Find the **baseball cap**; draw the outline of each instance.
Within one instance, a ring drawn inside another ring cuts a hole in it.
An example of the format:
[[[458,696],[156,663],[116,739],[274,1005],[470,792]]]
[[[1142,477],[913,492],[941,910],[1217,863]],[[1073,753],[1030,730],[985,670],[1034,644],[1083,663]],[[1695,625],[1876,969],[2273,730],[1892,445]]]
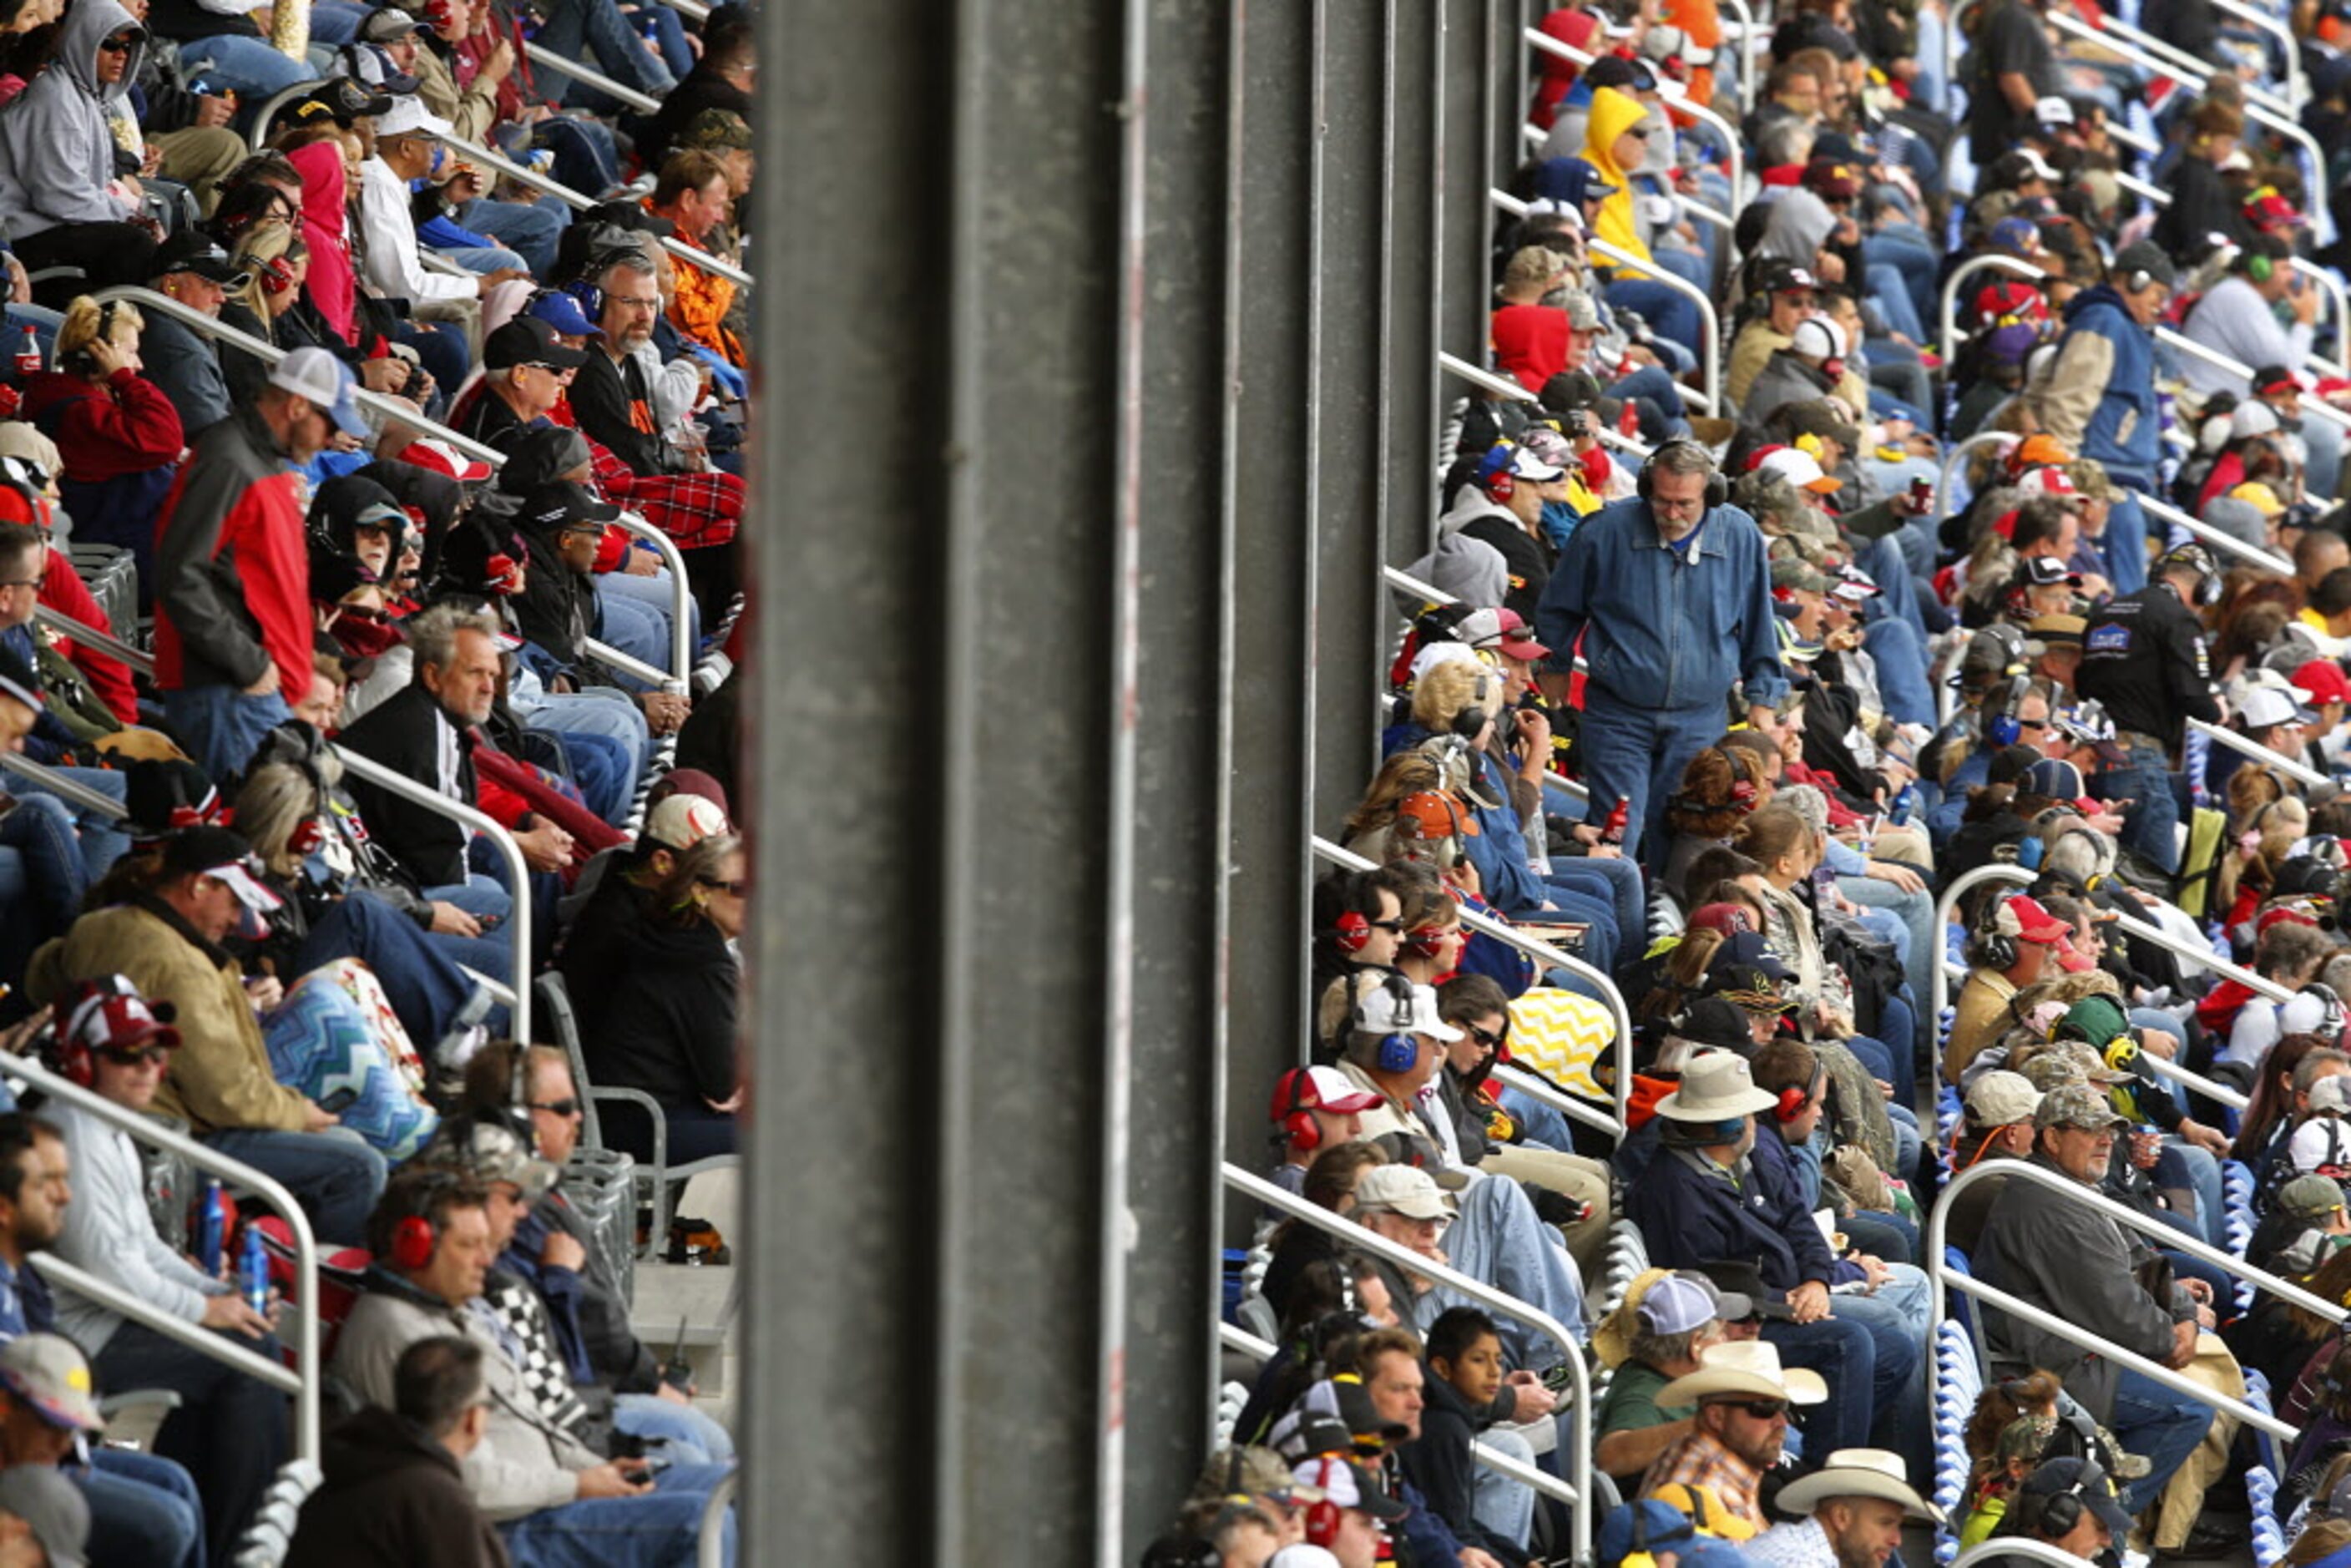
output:
[[[1797,556],[1782,556],[1771,561],[1771,585],[1775,590],[1823,593],[1829,592],[1833,585],[1825,575]]]
[[[0,1345],[0,1384],[53,1427],[91,1432],[103,1431],[105,1423],[96,1405],[92,1375],[82,1352],[70,1341],[55,1333],[27,1333]]]
[[[1968,1090],[1965,1100],[1966,1118],[1977,1126],[1986,1128],[2008,1126],[2032,1118],[2044,1095],[2020,1073],[1997,1070],[1984,1073]]]
[[[2296,1176],[2285,1183],[2279,1191],[2277,1202],[2280,1210],[2300,1219],[2314,1223],[2323,1221],[2326,1216],[2346,1207],[2343,1190],[2334,1180],[2310,1173]]]
[[[1447,1043],[1461,1040],[1463,1033],[1440,1019],[1437,991],[1431,986],[1415,985],[1403,993],[1386,985],[1368,992],[1358,1004],[1353,1029],[1357,1032],[1382,1035],[1392,1033],[1421,1034]]]
[[[389,109],[376,115],[375,131],[379,141],[401,135],[421,135],[438,140],[446,136],[452,129],[451,122],[431,113],[418,96],[409,94],[393,96]]]
[[[1817,290],[1819,285],[1817,277],[1806,267],[1792,262],[1779,262],[1767,268],[1763,276],[1764,292],[1772,293]]]
[[[446,443],[438,439],[425,438],[413,442],[397,455],[395,460],[432,471],[464,483],[475,483],[489,477],[496,470],[486,462],[466,456]]]
[[[2351,702],[2351,677],[2347,677],[2340,665],[2332,661],[2321,659],[2309,661],[2294,670],[2291,677],[2293,685],[2305,693],[2307,703],[2317,705],[2338,702]]]
[[[54,1466],[29,1464],[10,1467],[0,1474],[0,1512],[23,1520],[40,1545],[49,1568],[87,1568],[86,1549],[91,1521],[85,1495]]]
[[[364,438],[371,433],[355,401],[356,382],[349,367],[325,349],[306,346],[288,352],[269,373],[268,385],[304,398],[326,414],[339,430],[356,438]]]
[[[2081,493],[2065,469],[2060,466],[2052,465],[2032,469],[2019,480],[2019,487],[2025,495],[2032,497],[2050,496],[2064,497],[2076,497]]]
[[[1834,158],[1815,155],[1807,164],[1801,178],[1804,186],[1826,200],[1846,200],[1859,194],[1860,183],[1857,168]]]
[[[1514,477],[1541,482],[1557,480],[1564,476],[1565,468],[1545,459],[1522,444],[1510,443],[1507,469]]]
[[[1567,158],[1551,161],[1545,167],[1545,189],[1553,200],[1573,207],[1584,202],[1603,199],[1616,193],[1618,187],[1605,181],[1596,167],[1582,158]]]
[[[704,841],[733,831],[726,812],[714,802],[702,796],[681,792],[666,797],[653,809],[642,834],[646,846],[660,846],[681,853]]]
[[[1278,1123],[1299,1111],[1322,1110],[1339,1114],[1359,1113],[1383,1103],[1379,1094],[1358,1088],[1340,1070],[1326,1066],[1313,1066],[1288,1070],[1277,1080],[1269,1117]]]
[[[752,131],[743,116],[734,111],[716,107],[700,110],[686,124],[684,130],[672,138],[672,147],[712,150],[748,150],[752,145]]]
[[[1995,927],[1999,934],[2037,943],[2053,943],[2069,935],[2073,927],[2050,914],[2033,897],[2019,894],[2003,900],[1995,917]],[[2036,763],[2035,769],[2046,764]]]
[[[1637,1312],[1651,1333],[1661,1335],[1680,1333],[1698,1328],[1717,1318],[1715,1293],[1710,1286],[1703,1286],[1680,1275],[1670,1275],[1653,1283],[1643,1297]]]
[[[1783,447],[1768,454],[1758,465],[1761,472],[1818,494],[1830,493],[1841,488],[1842,481],[1825,474],[1815,458],[1794,447]]]
[[[2054,439],[2044,434],[2036,434],[2026,438],[2008,455],[2008,465],[2012,474],[2021,475],[2032,468],[2066,465],[2074,461],[2074,455]]]
[[[2244,727],[2249,731],[2291,723],[2308,724],[2317,716],[2298,704],[2288,691],[2264,685],[2247,692],[2239,710]]]
[[[149,1003],[131,980],[119,974],[77,985],[68,998],[57,1026],[60,1038],[92,1052],[151,1043],[177,1048],[182,1035],[172,1025],[177,1010],[169,999]]]
[[[1392,831],[1396,837],[1410,841],[1436,841],[1452,837],[1479,836],[1482,831],[1475,816],[1449,793],[1442,790],[1417,790],[1397,800]]]
[[[2142,240],[2124,247],[2116,256],[2114,274],[2126,283],[2133,274],[2142,273],[2168,288],[2176,287],[2177,270],[2169,256],[2158,246],[2149,241]]]
[[[525,497],[517,521],[519,527],[546,535],[563,528],[590,526],[600,528],[621,516],[622,508],[596,496],[585,486],[574,481],[554,480],[535,489]]]
[[[2020,792],[2043,796],[2054,800],[2075,801],[2085,797],[2086,790],[2080,770],[2071,763],[2061,759],[2044,758],[2028,768],[2020,783]]]
[[[2065,561],[2054,556],[2035,556],[2025,560],[2022,576],[2026,583],[2036,588],[2062,584],[2078,585],[2082,580],[2079,575],[2071,571]],[[2053,469],[2041,472],[2057,472]]]
[[[1353,1458],[1311,1458],[1297,1466],[1294,1478],[1299,1483],[1322,1489],[1330,1503],[1342,1509],[1355,1510],[1384,1524],[1400,1521],[1407,1516],[1409,1509],[1383,1492],[1373,1477]]]
[[[2033,1114],[2034,1128],[2068,1127],[2093,1131],[2123,1124],[2125,1120],[2113,1107],[2105,1092],[2087,1083],[2069,1082],[2045,1092]]]
[[[424,1168],[454,1168],[465,1171],[482,1182],[507,1182],[517,1186],[526,1204],[534,1202],[550,1189],[559,1173],[554,1164],[535,1156],[520,1136],[510,1127],[498,1121],[470,1117],[444,1121],[418,1160]]]
[[[226,250],[201,231],[184,228],[168,238],[155,252],[152,276],[161,277],[175,272],[188,272],[230,289],[242,288],[249,280],[249,275],[235,266]]]
[[[1798,355],[1820,360],[1840,359],[1847,352],[1844,331],[1837,323],[1824,317],[1813,316],[1797,324],[1792,335],[1792,348]]]
[[[2229,497],[2252,507],[2262,514],[2264,518],[2273,518],[2285,512],[2285,505],[2268,484],[2258,481],[2247,481],[2233,487],[2227,492]]]
[[[418,77],[398,69],[386,48],[375,41],[361,38],[354,40],[338,61],[338,68],[371,87],[395,97],[415,94],[420,84]]]
[[[495,371],[528,364],[544,365],[557,370],[577,368],[588,361],[585,350],[568,347],[559,342],[557,328],[533,315],[522,315],[509,320],[489,334],[484,344],[485,369]]]
[[[357,118],[382,116],[394,106],[392,95],[371,89],[350,77],[334,77],[322,83],[316,90],[288,106],[279,118],[289,124],[303,125],[330,119],[340,128],[350,129]]]
[[[2022,1496],[2053,1496],[2072,1492],[2104,1523],[2119,1543],[2132,1530],[2132,1520],[2116,1500],[2101,1468],[2078,1457],[2045,1460],[2025,1479],[2019,1489]]]
[[[393,5],[384,5],[367,14],[361,20],[357,30],[357,37],[365,42],[376,44],[391,43],[423,28],[425,25],[422,17]]]
[[[231,888],[243,910],[246,935],[257,936],[266,932],[266,917],[281,907],[282,900],[262,882],[263,866],[245,840],[230,829],[206,825],[186,829],[166,840],[162,863],[164,873],[174,875],[193,873],[210,877]]]
[[[1449,1219],[1454,1212],[1453,1202],[1426,1170],[1412,1166],[1381,1165],[1364,1171],[1357,1180],[1353,1194],[1357,1211],[1371,1209],[1390,1210],[1416,1219]]]
[[[1834,440],[1849,452],[1859,448],[1863,433],[1858,425],[1848,420],[1830,400],[1824,397],[1807,399],[1789,404],[1780,415],[1792,443],[1800,436],[1808,435]]]
[[[38,713],[44,709],[44,701],[37,678],[32,670],[13,650],[0,646],[0,695],[12,699]]]
[[[559,334],[568,337],[603,337],[602,329],[588,318],[580,299],[569,293],[558,290],[543,290],[532,297],[524,313],[533,319],[545,322]]]
[[[2283,395],[2299,392],[2302,389],[2301,381],[2291,368],[2282,365],[2269,365],[2255,369],[2251,380],[2252,388],[2257,396]]]
[[[2041,97],[2036,100],[2033,110],[2035,120],[2043,127],[2072,126],[2076,122],[2071,103],[2064,96],[2052,94]]]
[[[1455,631],[1458,639],[1475,648],[1495,647],[1509,656],[1528,661],[1547,657],[1551,650],[1533,637],[1523,618],[1509,608],[1480,608],[1463,617]]]

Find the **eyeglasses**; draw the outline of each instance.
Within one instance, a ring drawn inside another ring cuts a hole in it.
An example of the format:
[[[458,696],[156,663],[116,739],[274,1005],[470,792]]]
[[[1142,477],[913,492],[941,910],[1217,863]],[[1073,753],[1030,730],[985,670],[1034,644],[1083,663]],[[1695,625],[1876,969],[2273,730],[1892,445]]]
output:
[[[1466,1026],[1470,1035],[1481,1045],[1490,1050],[1499,1050],[1507,1039],[1507,1028],[1501,1030],[1490,1031],[1472,1024]]]
[[[117,37],[105,39],[98,46],[99,52],[110,54],[127,54],[136,46],[136,40],[127,37]]]
[[[697,878],[700,885],[739,897],[747,895],[748,884],[747,880],[731,881],[713,878]]]
[[[1711,1401],[1730,1408],[1740,1410],[1757,1420],[1771,1420],[1785,1415],[1789,1407],[1788,1401],[1772,1399]]]
[[[580,1114],[582,1107],[580,1100],[575,1097],[569,1097],[553,1102],[544,1103],[528,1103],[528,1108],[537,1111],[544,1111],[563,1118],[568,1118]]]
[[[2017,724],[2019,730],[2041,731],[2050,727],[2049,720],[2035,721],[2018,719]]]
[[[133,1067],[148,1063],[162,1064],[168,1060],[168,1048],[158,1045],[141,1047],[104,1047],[99,1053],[103,1059],[118,1066]]]

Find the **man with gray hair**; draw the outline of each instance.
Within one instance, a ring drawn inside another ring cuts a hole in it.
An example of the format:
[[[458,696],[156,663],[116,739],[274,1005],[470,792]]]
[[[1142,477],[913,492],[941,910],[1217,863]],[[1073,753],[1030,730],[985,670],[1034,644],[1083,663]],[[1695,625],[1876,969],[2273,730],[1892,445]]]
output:
[[[443,603],[408,622],[415,679],[341,733],[341,747],[448,799],[477,804],[477,782],[472,753],[497,695],[501,676],[500,624],[488,612]],[[480,918],[505,919],[517,892],[469,869],[471,830],[354,775],[347,781],[377,841],[397,859],[433,900],[451,902]],[[570,860],[572,838],[562,827],[541,817],[528,816],[514,833],[533,872],[558,872]]]

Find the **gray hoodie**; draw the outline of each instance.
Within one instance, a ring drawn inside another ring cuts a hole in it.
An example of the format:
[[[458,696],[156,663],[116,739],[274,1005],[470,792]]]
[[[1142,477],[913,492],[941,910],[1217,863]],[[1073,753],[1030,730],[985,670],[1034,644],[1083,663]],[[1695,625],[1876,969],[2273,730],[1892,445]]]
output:
[[[116,143],[110,128],[106,106],[124,96],[137,77],[146,47],[143,27],[118,81],[100,89],[97,74],[97,47],[117,30],[140,26],[117,0],[76,0],[64,17],[52,63],[0,112],[0,204],[9,237],[21,239],[65,224],[120,223],[135,214],[108,189],[114,176]]]
[[[1836,217],[1816,193],[1798,187],[1783,193],[1771,203],[1765,233],[1755,247],[1758,258],[1785,260],[1810,267],[1815,255],[1835,228]]]

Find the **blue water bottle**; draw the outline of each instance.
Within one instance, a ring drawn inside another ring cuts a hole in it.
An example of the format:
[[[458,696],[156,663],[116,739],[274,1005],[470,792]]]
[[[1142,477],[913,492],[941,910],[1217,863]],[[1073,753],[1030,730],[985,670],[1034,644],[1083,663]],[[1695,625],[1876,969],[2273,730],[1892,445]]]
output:
[[[1888,824],[1897,828],[1907,825],[1916,800],[1916,786],[1914,781],[1905,783],[1897,792],[1891,805],[1887,818]]]
[[[268,1259],[262,1236],[257,1228],[248,1225],[243,1232],[243,1249],[239,1269],[240,1291],[245,1301],[256,1313],[266,1313],[270,1286]]]
[[[216,1178],[208,1177],[203,1186],[196,1249],[198,1262],[208,1278],[219,1278],[224,1243],[223,1198],[222,1183]]]

